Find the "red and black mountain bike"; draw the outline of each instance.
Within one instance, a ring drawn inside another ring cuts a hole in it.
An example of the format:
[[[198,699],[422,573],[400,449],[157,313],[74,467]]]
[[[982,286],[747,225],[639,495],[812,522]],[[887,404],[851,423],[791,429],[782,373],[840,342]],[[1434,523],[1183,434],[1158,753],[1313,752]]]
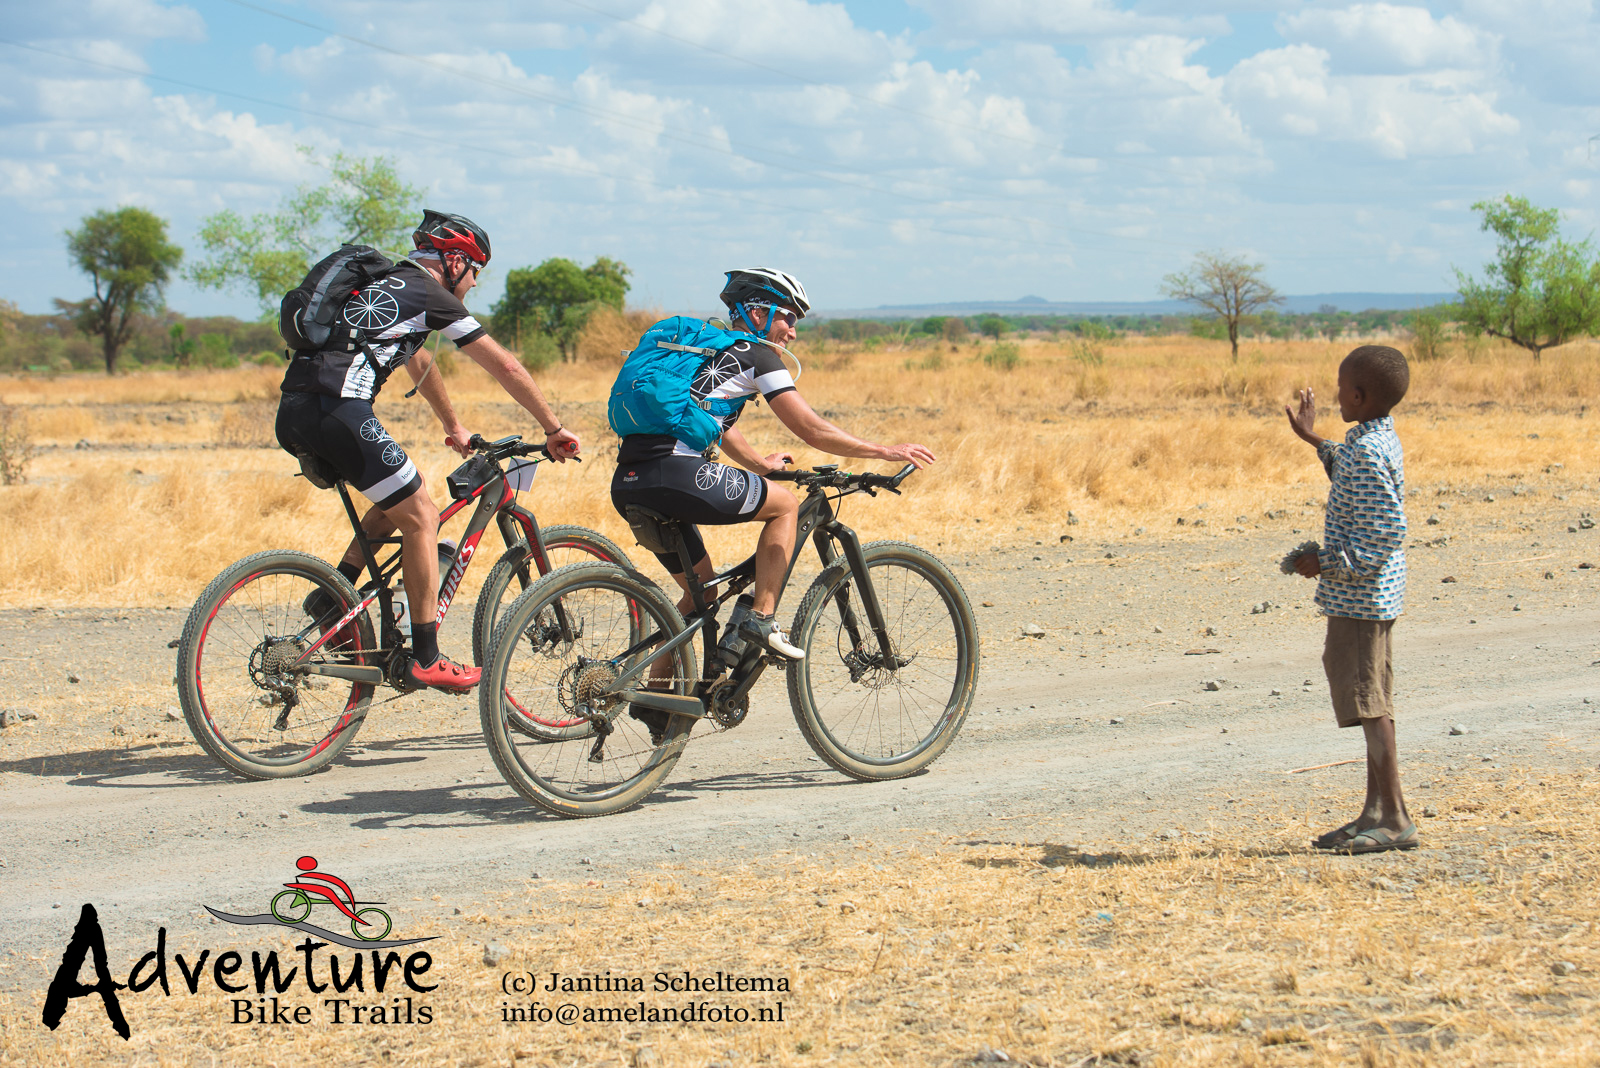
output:
[[[377,685],[412,692],[402,675],[410,650],[395,613],[401,538],[368,539],[345,483],[319,460],[301,457],[302,474],[319,487],[337,489],[365,560],[369,581],[358,591],[328,562],[300,551],[271,549],[242,559],[212,580],[192,609],[178,645],[176,682],[182,707],[193,737],[221,764],[249,779],[307,776],[333,760],[361,728]],[[473,501],[478,502],[458,548],[441,566],[437,619],[441,629],[463,576],[492,520],[507,546],[482,587],[473,618],[473,660],[482,664],[501,607],[554,568],[572,562],[606,562],[632,567],[624,551],[604,535],[578,526],[541,527],[532,513],[516,504],[517,487],[525,488],[537,464],[549,458],[544,448],[513,436],[490,442],[476,435],[469,442],[475,453],[446,480],[453,502],[441,513],[441,526]],[[555,729],[530,715],[513,726],[535,737]],[[374,552],[387,547],[394,549],[381,563]],[[514,460],[510,478],[503,463]]]

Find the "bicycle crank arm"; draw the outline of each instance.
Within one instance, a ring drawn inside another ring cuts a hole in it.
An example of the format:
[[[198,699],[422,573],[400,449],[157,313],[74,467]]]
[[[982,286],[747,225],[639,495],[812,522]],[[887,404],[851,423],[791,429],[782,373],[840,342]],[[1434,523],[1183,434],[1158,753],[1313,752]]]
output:
[[[624,690],[617,695],[624,699],[642,706],[672,713],[690,716],[696,718],[703,718],[706,714],[705,706],[699,698],[691,696],[672,694],[654,691]]]
[[[385,680],[384,669],[374,666],[307,664],[297,670],[306,674],[335,678],[348,681],[371,684],[382,684]]]

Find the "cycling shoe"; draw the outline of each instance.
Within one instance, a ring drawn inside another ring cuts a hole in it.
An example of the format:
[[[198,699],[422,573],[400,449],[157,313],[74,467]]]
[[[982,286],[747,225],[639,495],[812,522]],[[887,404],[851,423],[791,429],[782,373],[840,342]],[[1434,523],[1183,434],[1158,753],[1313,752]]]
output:
[[[465,694],[480,682],[481,668],[461,665],[441,655],[433,664],[426,667],[420,666],[414,658],[409,661],[405,670],[406,681],[420,688],[430,688],[457,694]]]
[[[804,651],[790,642],[775,619],[764,619],[751,615],[742,622],[739,628],[739,634],[764,649],[785,659],[797,661],[805,658]]]
[[[652,746],[658,747],[664,743],[671,713],[661,710],[647,707],[634,703],[629,703],[629,716],[642,723],[649,729]]]

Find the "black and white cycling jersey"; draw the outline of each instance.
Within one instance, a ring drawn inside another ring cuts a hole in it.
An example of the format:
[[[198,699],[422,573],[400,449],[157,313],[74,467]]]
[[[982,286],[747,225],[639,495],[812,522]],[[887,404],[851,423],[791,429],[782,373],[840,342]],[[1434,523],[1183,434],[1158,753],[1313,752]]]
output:
[[[332,350],[298,355],[291,361],[282,388],[285,393],[316,393],[332,397],[369,400],[375,397],[393,370],[406,364],[434,330],[459,346],[480,339],[487,331],[459,300],[414,261],[402,261],[392,273],[357,292],[346,305],[339,321],[360,332],[365,345],[353,351]]]

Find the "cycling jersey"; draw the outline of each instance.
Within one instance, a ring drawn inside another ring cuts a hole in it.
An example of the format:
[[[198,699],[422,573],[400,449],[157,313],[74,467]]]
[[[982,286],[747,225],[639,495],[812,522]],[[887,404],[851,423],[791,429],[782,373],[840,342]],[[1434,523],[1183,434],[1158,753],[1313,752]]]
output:
[[[405,365],[434,330],[460,347],[485,336],[486,330],[454,295],[414,261],[405,260],[390,274],[357,292],[345,306],[340,321],[361,332],[365,347],[352,352],[331,351],[297,354],[291,362],[281,389],[286,393],[309,393],[371,401],[394,369]]]
[[[708,358],[691,383],[691,396],[696,402],[710,398],[736,399],[760,394],[769,400],[781,394],[795,389],[794,381],[778,352],[768,345],[740,340],[729,348]],[[640,435],[625,436],[619,452],[619,464],[635,464],[668,456],[701,457],[701,450],[667,435]],[[718,417],[724,432],[738,420],[739,408],[727,415]]]

